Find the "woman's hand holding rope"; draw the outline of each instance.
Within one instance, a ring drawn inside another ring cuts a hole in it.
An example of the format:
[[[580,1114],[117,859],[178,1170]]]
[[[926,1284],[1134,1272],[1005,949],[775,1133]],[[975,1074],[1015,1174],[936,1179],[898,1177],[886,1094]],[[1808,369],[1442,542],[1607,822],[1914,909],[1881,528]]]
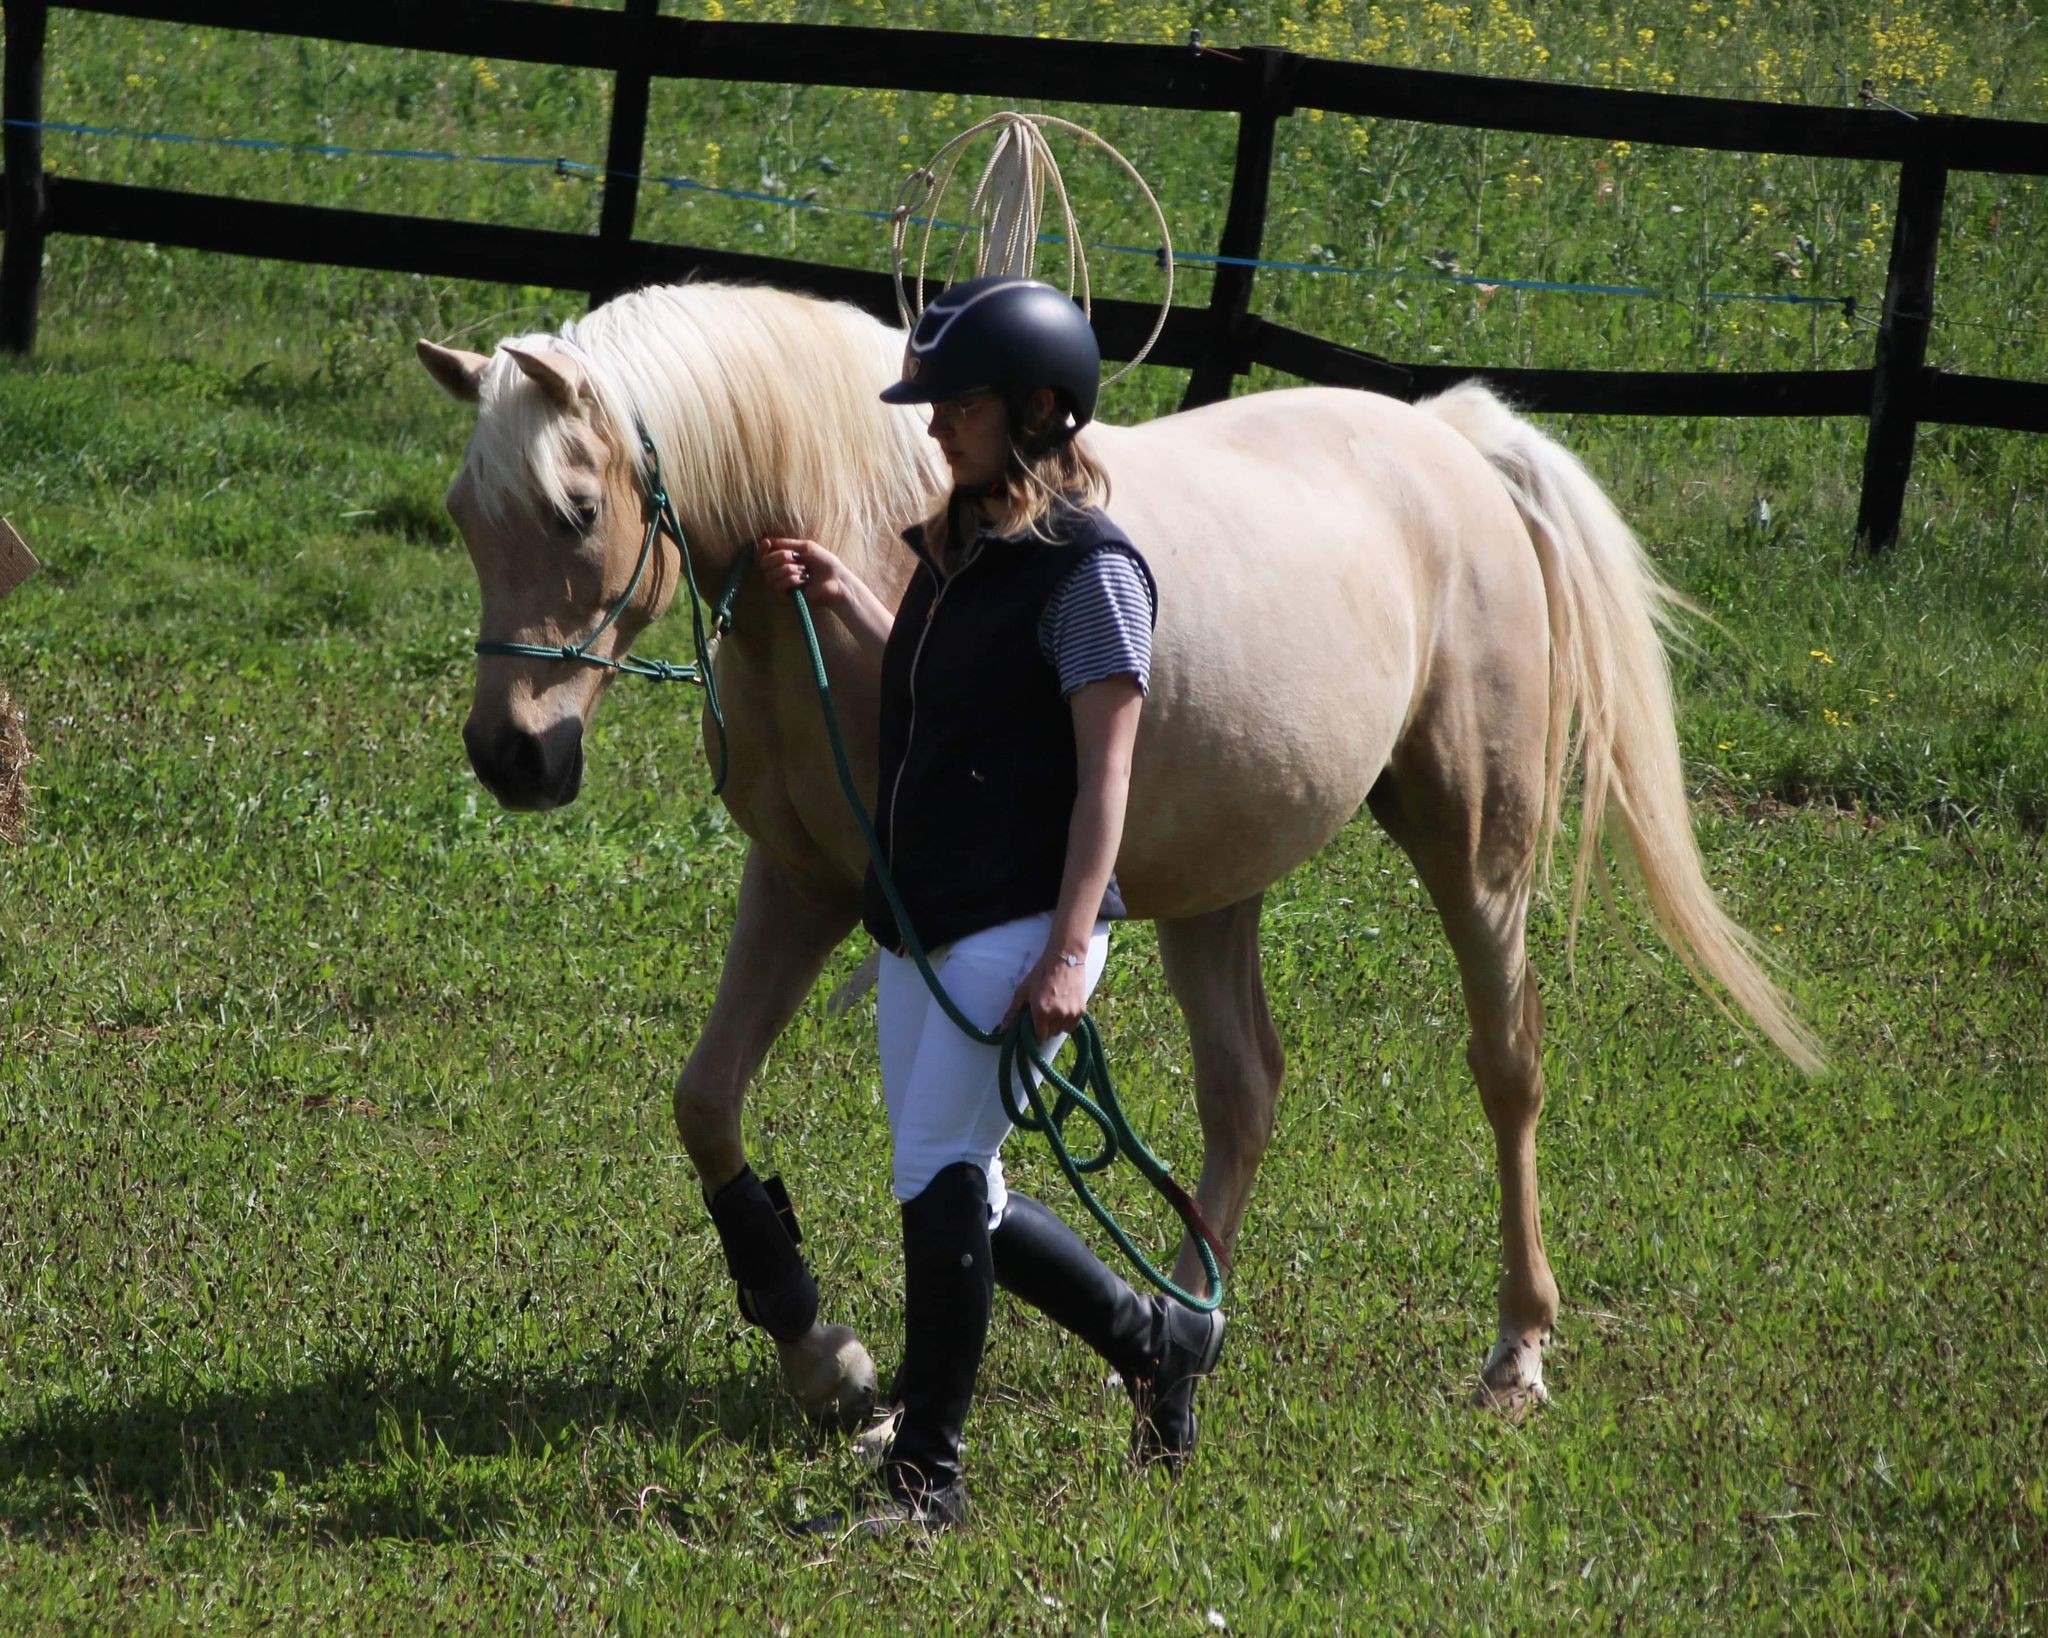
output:
[[[817,542],[797,537],[763,537],[755,543],[755,565],[771,588],[779,593],[803,586],[812,600],[835,608],[841,602],[848,573],[839,559]]]
[[[1028,1008],[1036,1040],[1042,1043],[1070,1034],[1087,1010],[1086,950],[1074,952],[1077,961],[1069,962],[1063,952],[1049,945],[1016,991],[997,1029],[1006,1033],[1020,1013]]]
[[[885,644],[895,616],[867,585],[834,554],[818,542],[800,537],[763,537],[755,543],[755,565],[772,590],[781,594],[800,590],[811,602],[830,608],[843,627],[855,637],[861,647],[878,656]]]

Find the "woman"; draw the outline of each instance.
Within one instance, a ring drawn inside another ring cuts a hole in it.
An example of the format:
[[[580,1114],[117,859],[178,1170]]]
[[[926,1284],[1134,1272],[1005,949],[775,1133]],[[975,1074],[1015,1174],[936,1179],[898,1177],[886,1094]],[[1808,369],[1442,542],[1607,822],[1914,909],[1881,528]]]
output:
[[[1108,923],[1125,914],[1114,873],[1156,614],[1156,592],[1142,556],[1101,510],[1107,478],[1075,439],[1096,409],[1099,349],[1085,315],[1058,289],[1030,280],[995,276],[956,285],[932,301],[912,331],[902,379],[881,394],[888,403],[931,403],[930,431],[949,464],[953,488],[938,513],[903,536],[920,562],[894,615],[825,548],[807,539],[764,539],[756,561],[773,589],[799,587],[883,657],[877,828],[908,916],[954,1003],[984,1031],[1006,1026],[1025,1008],[1049,1059],[1081,1016],[1107,957]],[[1135,1401],[1134,1456],[1177,1467],[1195,1444],[1194,1388],[1219,1355],[1224,1318],[1131,1291],[1051,1210],[1007,1187],[998,1153],[1010,1127],[997,1090],[997,1050],[966,1037],[932,1001],[870,870],[863,919],[883,949],[877,1021],[905,1250],[906,1343],[894,1393],[898,1419],[883,1462],[884,1495],[862,1527],[949,1526],[965,1514],[960,1442],[998,1282],[1083,1338],[1117,1369]]]

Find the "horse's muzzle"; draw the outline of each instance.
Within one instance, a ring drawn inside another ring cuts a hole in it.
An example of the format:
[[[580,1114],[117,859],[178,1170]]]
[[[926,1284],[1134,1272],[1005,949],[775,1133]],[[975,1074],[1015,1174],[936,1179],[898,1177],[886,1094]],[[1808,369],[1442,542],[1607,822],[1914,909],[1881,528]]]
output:
[[[506,725],[480,729],[473,723],[464,725],[463,740],[471,763],[481,782],[505,808],[521,811],[542,811],[569,804],[579,793],[583,770],[581,722],[571,716],[539,734]]]

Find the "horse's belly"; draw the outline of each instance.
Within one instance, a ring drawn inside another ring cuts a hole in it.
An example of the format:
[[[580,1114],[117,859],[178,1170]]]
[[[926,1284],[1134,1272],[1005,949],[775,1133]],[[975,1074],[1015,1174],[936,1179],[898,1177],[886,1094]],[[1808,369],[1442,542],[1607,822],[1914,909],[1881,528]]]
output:
[[[1410,691],[1401,656],[1384,652],[1377,663],[1354,650],[1346,662],[1333,653],[1276,653],[1207,698],[1182,692],[1171,675],[1161,678],[1138,744],[1117,875],[1133,915],[1150,918],[1183,916],[1221,907],[1263,890],[1321,849],[1355,813],[1385,767],[1404,718]],[[1288,639],[1280,632],[1274,642],[1284,651]]]

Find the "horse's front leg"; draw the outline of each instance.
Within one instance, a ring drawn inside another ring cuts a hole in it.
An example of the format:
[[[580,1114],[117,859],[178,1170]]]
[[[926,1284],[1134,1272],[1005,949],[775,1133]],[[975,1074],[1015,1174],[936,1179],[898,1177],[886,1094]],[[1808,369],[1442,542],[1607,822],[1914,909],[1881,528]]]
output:
[[[826,903],[803,891],[758,845],[750,850],[743,873],[735,924],[712,1009],[676,1084],[673,1107],[679,1135],[698,1173],[745,1316],[768,1332],[777,1344],[785,1384],[810,1416],[850,1424],[865,1418],[875,1398],[876,1372],[869,1354],[848,1327],[819,1323],[816,1284],[799,1248],[795,1215],[777,1179],[761,1180],[747,1166],[740,1129],[745,1088],[772,1044],[809,993],[824,963],[857,919],[851,903]]]

